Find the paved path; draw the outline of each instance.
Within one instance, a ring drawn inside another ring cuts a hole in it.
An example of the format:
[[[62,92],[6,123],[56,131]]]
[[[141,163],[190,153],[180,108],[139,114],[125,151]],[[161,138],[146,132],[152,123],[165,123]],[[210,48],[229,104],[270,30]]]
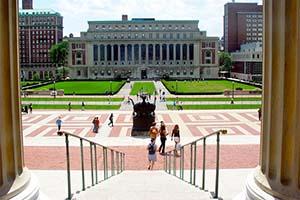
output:
[[[126,153],[126,170],[134,170],[142,173],[146,169],[147,161],[147,154],[145,146],[149,143],[149,138],[141,137],[131,137],[132,117],[132,111],[113,111],[115,124],[113,128],[107,126],[110,111],[34,111],[33,114],[22,115],[23,121],[24,151],[25,165],[37,176],[41,183],[41,188],[52,199],[64,199],[66,196],[66,183],[65,141],[64,137],[55,135],[57,130],[55,123],[56,118],[61,114],[63,121],[63,130],[82,136],[86,138]],[[227,129],[229,134],[221,136],[220,173],[220,194],[223,199],[231,199],[241,191],[245,180],[250,171],[258,165],[259,151],[260,127],[260,123],[257,119],[257,110],[194,110],[189,111],[160,111],[156,112],[156,121],[165,121],[169,133],[175,124],[179,124],[181,133],[181,143],[185,144],[219,129]],[[72,178],[72,186],[73,190],[81,188],[80,181],[81,174],[80,172],[79,141],[74,139],[70,139],[70,147]],[[207,183],[212,186],[208,190],[213,191],[214,187],[213,183],[216,152],[216,137],[211,137],[207,142],[207,157],[206,168],[209,169],[207,175]],[[197,152],[199,156],[197,163],[197,184],[200,185],[202,163],[201,159],[202,153],[202,147],[200,142],[197,148]],[[110,179],[111,183],[107,182],[107,187],[111,186],[110,194],[114,194],[112,189],[123,187],[123,176],[119,180],[117,176]],[[99,134],[92,133],[92,119],[96,116],[100,117],[101,125]],[[90,157],[88,144],[84,144],[84,160],[86,169],[88,170],[90,166]],[[158,160],[155,165],[155,170],[163,170],[163,156],[158,155]],[[102,150],[98,149],[98,168],[100,171],[103,167],[101,160]],[[167,144],[167,148],[170,149],[175,145],[168,135]],[[185,162],[185,167],[186,171],[185,176],[188,180],[189,170],[189,162]],[[183,187],[187,186],[192,187],[185,183],[177,182]],[[185,151],[185,158],[189,158],[189,150]],[[147,174],[142,177],[140,181],[147,180]],[[90,173],[87,170],[86,174],[87,180],[89,180]],[[60,191],[60,195],[55,195],[56,191]],[[167,196],[163,199],[175,199]],[[106,187],[102,182],[99,187]],[[157,145],[161,144],[158,138]],[[86,184],[90,186],[90,180]],[[102,199],[109,199],[109,197],[105,197]],[[163,173],[154,171],[154,173]],[[147,188],[151,191],[151,187]]]

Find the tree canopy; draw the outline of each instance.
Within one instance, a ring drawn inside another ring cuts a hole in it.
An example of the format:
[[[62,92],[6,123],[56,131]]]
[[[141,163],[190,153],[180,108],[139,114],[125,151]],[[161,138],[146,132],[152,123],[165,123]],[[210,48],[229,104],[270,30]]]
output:
[[[61,42],[52,46],[50,50],[50,58],[53,64],[56,64],[57,67],[64,67],[65,63],[66,64],[68,53],[68,42],[64,41],[62,42]],[[64,79],[65,75],[65,71],[63,69],[63,73],[62,76]]]
[[[222,71],[226,71],[230,72],[232,68],[232,62],[230,54],[227,52],[220,52],[219,55],[219,64]]]

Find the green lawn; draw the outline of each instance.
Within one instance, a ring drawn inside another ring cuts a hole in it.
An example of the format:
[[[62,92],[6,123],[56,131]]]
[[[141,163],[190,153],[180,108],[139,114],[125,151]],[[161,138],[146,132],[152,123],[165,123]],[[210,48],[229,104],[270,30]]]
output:
[[[183,110],[193,110],[210,109],[257,109],[261,107],[261,105],[257,104],[258,105],[248,104],[223,104],[221,105],[182,105]],[[177,109],[180,107],[176,106],[176,109],[174,109],[174,106],[172,105],[167,105],[168,109],[171,110],[179,110]]]
[[[167,98],[167,101],[176,101],[174,100],[183,101],[231,101],[231,97],[215,97],[217,98],[211,97],[202,97],[204,98],[198,97],[194,97],[196,98],[190,97],[192,98],[184,97],[179,97],[178,99],[176,98]],[[259,97],[238,97],[233,99],[235,100],[233,101],[261,101],[261,98]]]
[[[86,105],[85,108],[87,110],[117,110],[119,109],[121,105]],[[59,109],[68,110],[68,105],[53,105],[49,104],[45,105],[41,104],[35,104],[37,105],[33,105],[33,110],[36,109]],[[79,110],[81,109],[81,105],[72,105],[72,110]]]
[[[244,90],[254,90],[259,89],[259,88],[240,83],[234,82],[234,85],[231,81],[225,80],[216,80],[196,81],[170,81],[162,80],[163,83],[171,93],[177,93],[175,92],[182,94],[195,93],[193,94],[200,93],[198,94],[205,93],[223,93],[225,89],[226,90],[232,90],[233,85],[235,89],[237,88],[241,88]]]
[[[39,98],[37,97],[33,97],[31,98],[22,98],[22,101],[63,101],[82,102],[82,101],[86,102],[90,101],[95,102],[104,102],[102,101],[108,102],[109,100],[109,98],[83,98],[73,97],[75,98],[69,97],[56,97],[58,98],[44,97]],[[114,102],[119,102],[123,101],[123,98],[111,98],[111,101]]]
[[[56,90],[64,90],[64,94],[69,95],[73,94],[75,92],[76,95],[100,95],[109,93],[112,91],[114,94],[119,91],[125,82],[126,81],[74,81],[66,81],[62,82],[57,82],[55,85]],[[48,85],[43,86],[36,88],[33,89],[35,90],[47,90],[52,89],[54,88],[54,84],[50,84]]]
[[[139,93],[140,92],[146,93],[149,94],[154,94],[155,88],[154,84],[152,83],[154,82],[135,82],[130,93],[130,95],[135,95]]]

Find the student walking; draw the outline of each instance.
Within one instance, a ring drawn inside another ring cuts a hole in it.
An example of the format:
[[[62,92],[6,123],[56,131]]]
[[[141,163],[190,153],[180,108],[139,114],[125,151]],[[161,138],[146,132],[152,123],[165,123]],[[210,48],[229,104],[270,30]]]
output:
[[[82,105],[81,103],[82,107],[81,109],[83,112],[85,108],[85,104],[82,100]]]
[[[158,128],[156,126],[156,122],[153,122],[152,125],[149,130],[149,134],[150,138],[155,140],[157,136],[158,132]]]
[[[178,154],[177,150],[178,146],[177,144],[181,143],[180,142],[180,133],[178,124],[176,124],[173,129],[172,132],[171,139],[172,141],[174,137],[175,147],[176,153]]]
[[[68,105],[68,111],[71,111],[71,102],[69,102]]]
[[[110,126],[110,124],[112,128],[113,126],[113,113],[111,113],[111,115],[109,117],[109,121],[108,126]]]
[[[163,121],[161,121],[161,126],[159,132],[160,136],[161,144],[159,148],[159,152],[162,154],[166,153],[165,152],[165,145],[167,138],[168,133],[167,132],[166,127]]]
[[[29,106],[29,112],[32,113],[33,107],[32,108],[32,103],[30,103]]]
[[[147,147],[148,153],[148,158],[149,162],[148,166],[148,170],[153,170],[154,164],[155,163],[157,159],[156,155],[156,151],[157,147],[155,143],[155,139],[152,138],[151,141]]]
[[[62,123],[61,117],[60,115],[56,121],[56,123],[58,130],[59,131],[60,131]]]

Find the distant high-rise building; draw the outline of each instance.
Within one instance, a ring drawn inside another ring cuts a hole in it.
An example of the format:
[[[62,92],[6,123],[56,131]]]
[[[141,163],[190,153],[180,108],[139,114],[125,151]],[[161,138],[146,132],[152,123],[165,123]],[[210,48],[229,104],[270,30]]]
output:
[[[32,0],[22,0],[22,9],[33,9],[33,4]]]
[[[53,77],[55,74],[55,67],[51,63],[49,51],[53,44],[56,44],[62,41],[63,33],[63,17],[59,13],[52,10],[24,9],[19,11],[19,49],[20,57],[19,55],[21,70],[21,78],[30,80],[36,77],[40,79],[47,79]],[[23,3],[27,3],[30,2],[32,6],[32,0],[23,0]],[[23,8],[27,6],[23,4]]]
[[[238,3],[232,2],[234,3],[229,3],[225,4],[224,9],[224,50],[228,52],[232,52],[238,50],[239,50],[241,44],[252,42],[262,42],[263,24],[263,16],[262,12],[263,10],[263,6],[256,3]]]

